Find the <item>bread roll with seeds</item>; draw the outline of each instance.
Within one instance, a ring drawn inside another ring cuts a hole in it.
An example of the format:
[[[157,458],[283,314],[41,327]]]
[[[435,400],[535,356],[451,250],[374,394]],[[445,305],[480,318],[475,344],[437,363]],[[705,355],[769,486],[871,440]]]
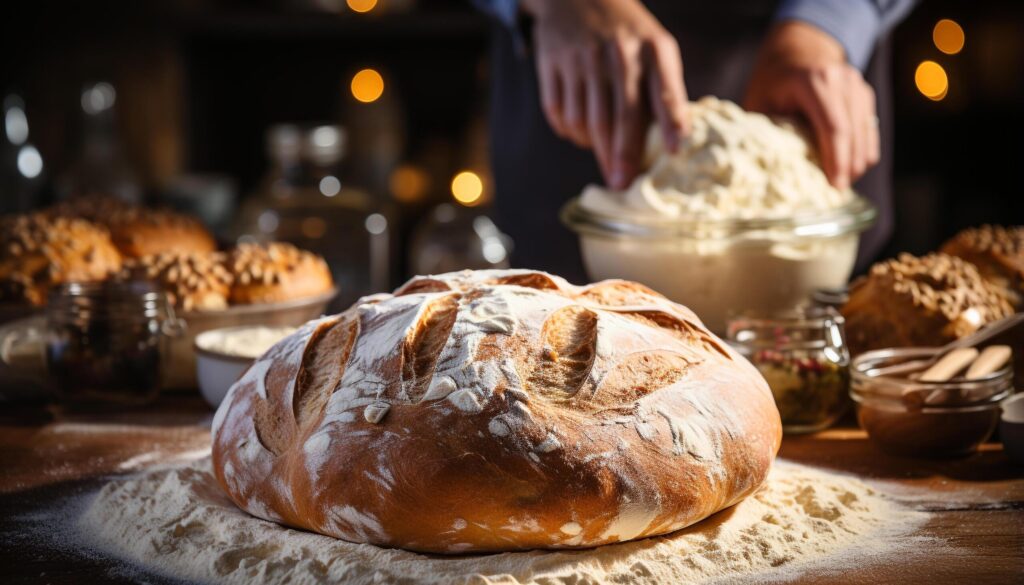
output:
[[[172,252],[146,256],[142,258],[127,260],[118,277],[122,280],[145,280],[154,282],[167,293],[171,303],[185,311],[201,311],[222,310],[227,308],[233,277],[227,267],[227,255],[222,253],[176,253]]]
[[[959,257],[975,265],[982,277],[1004,290],[1018,311],[1024,310],[1024,226],[1008,227],[985,225],[980,227],[964,230],[943,245],[941,251],[947,254]]]
[[[310,297],[330,292],[334,284],[326,262],[319,256],[286,243],[273,242],[264,244],[241,244],[230,253],[229,265],[234,280],[230,295],[230,303],[237,304],[272,303]]]
[[[168,209],[155,209],[127,204],[117,199],[106,197],[80,197],[63,202],[53,207],[49,213],[55,216],[82,218],[104,226],[109,230],[113,242],[124,257],[137,258],[164,253],[209,253],[215,251],[216,243],[209,231],[196,219]]]
[[[930,347],[939,346],[972,333],[985,324],[1009,315],[1014,311],[1003,292],[982,278],[973,265],[957,257],[936,253],[921,257],[903,253],[899,258],[877,263],[868,274],[852,284],[849,299],[842,309],[849,348],[854,355],[873,349],[893,347],[921,346]]]
[[[0,303],[26,303],[37,306],[44,306],[50,287],[64,283],[101,281],[121,268],[122,259],[105,229],[83,220],[63,218],[53,218],[40,214],[5,217],[0,220]]]
[[[393,293],[364,298],[342,314],[312,321],[268,351],[231,388],[213,421],[213,464],[218,481],[237,506],[258,517],[360,543],[438,553],[589,547],[664,534],[686,527],[747,497],[764,481],[781,441],[781,422],[767,383],[746,360],[707,330],[691,311],[637,284],[613,280],[578,288],[553,275],[528,271],[469,271],[414,279]]]

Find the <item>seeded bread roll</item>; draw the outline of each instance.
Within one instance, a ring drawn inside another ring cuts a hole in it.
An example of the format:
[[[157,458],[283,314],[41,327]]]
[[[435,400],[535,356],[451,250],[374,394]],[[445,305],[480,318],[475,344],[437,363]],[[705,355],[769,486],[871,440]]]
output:
[[[239,507],[258,517],[360,543],[439,553],[590,547],[676,531],[740,501],[762,484],[780,444],[781,422],[768,386],[752,365],[707,330],[690,310],[631,282],[611,280],[580,288],[545,273],[525,271],[470,271],[413,279],[394,293],[364,298],[344,313],[312,321],[265,353],[230,390],[213,421],[213,464],[218,482]]]
[[[983,279],[973,265],[957,257],[936,253],[921,257],[903,254],[897,259],[881,262],[873,266],[869,274],[855,282],[851,287],[848,301],[842,309],[849,348],[855,354],[878,348],[916,346],[939,346],[972,333],[985,324],[1011,314],[1012,308],[1003,292]]]
[[[229,265],[234,281],[230,294],[230,303],[235,304],[272,303],[315,296],[330,291],[333,285],[332,277],[325,261],[319,256],[286,243],[275,242],[266,244],[241,244],[230,253]]]
[[[1008,227],[984,225],[980,227],[964,230],[943,245],[941,251],[947,254],[959,257],[975,265],[982,277],[1003,289],[1018,311],[1024,310],[1024,226]]]
[[[102,197],[82,197],[63,202],[53,207],[50,213],[57,216],[82,218],[104,226],[109,230],[113,242],[124,257],[135,258],[170,252],[193,253],[209,253],[216,249],[215,240],[206,228],[196,219],[167,209],[155,209],[126,204],[114,198]]]
[[[122,260],[105,229],[83,220],[47,217],[39,214],[0,218],[0,303],[26,303],[37,306],[44,306],[49,288],[62,283],[100,281],[120,269]]]
[[[215,253],[164,253],[128,260],[119,275],[121,280],[148,280],[156,283],[167,292],[170,302],[185,311],[200,310],[221,310],[227,308],[230,291],[233,278],[227,267],[227,254]]]

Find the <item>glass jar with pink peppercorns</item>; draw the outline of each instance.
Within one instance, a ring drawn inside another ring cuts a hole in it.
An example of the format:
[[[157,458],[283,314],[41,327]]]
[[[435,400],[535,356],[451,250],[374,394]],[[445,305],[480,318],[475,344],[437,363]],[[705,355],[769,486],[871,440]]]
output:
[[[772,317],[741,317],[732,319],[728,324],[727,335],[729,342],[753,363],[765,378],[773,393],[786,433],[807,433],[822,430],[834,424],[848,409],[850,402],[848,397],[850,356],[845,341],[842,317],[834,309],[814,307]]]

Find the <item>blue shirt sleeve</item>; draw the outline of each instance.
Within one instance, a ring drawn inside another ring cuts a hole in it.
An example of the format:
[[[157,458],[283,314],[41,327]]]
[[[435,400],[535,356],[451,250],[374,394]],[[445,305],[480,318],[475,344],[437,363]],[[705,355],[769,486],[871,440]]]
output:
[[[915,4],[916,0],[784,0],[775,14],[775,21],[790,20],[803,21],[818,27],[837,39],[844,48],[850,64],[862,70],[867,66],[877,41],[908,14]]]
[[[507,27],[514,30],[517,24],[519,0],[472,0],[472,3],[480,10],[490,15],[495,18]]]

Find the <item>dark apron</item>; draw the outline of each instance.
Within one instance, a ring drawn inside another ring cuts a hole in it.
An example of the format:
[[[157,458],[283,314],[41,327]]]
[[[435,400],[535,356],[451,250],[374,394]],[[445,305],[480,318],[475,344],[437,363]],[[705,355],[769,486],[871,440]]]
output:
[[[548,126],[541,110],[533,56],[517,46],[510,31],[497,26],[493,46],[493,93],[491,99],[491,154],[496,187],[497,224],[514,239],[513,266],[544,270],[565,276],[573,282],[586,282],[576,236],[560,223],[557,215],[562,205],[589,184],[603,182],[592,153],[557,137]],[[776,1],[755,1],[717,0],[711,3],[654,1],[645,3],[679,42],[684,65],[684,76],[690,100],[711,94],[740,103],[762,37],[769,28]],[[858,269],[872,261],[892,231],[891,179],[892,127],[891,89],[888,80],[889,61],[886,45],[878,48],[866,76],[878,94],[882,139],[881,163],[855,184],[855,189],[879,206],[879,221],[862,241]]]

